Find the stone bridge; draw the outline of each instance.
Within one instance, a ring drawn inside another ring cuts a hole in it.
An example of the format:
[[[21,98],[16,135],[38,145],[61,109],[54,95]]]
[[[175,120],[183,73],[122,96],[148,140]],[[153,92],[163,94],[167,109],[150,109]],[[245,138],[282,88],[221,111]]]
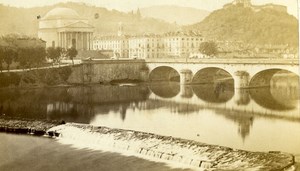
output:
[[[167,60],[165,59],[155,59],[151,60],[146,60],[146,63],[149,69],[149,81],[168,80],[175,80],[180,81],[181,84],[189,84],[202,83],[211,81],[211,82],[219,76],[223,80],[233,80],[235,88],[244,88],[264,86],[270,86],[270,81],[273,75],[281,71],[287,73],[292,73],[299,76],[299,60],[275,59],[229,59],[202,59],[192,60],[182,59],[178,60],[172,59]]]

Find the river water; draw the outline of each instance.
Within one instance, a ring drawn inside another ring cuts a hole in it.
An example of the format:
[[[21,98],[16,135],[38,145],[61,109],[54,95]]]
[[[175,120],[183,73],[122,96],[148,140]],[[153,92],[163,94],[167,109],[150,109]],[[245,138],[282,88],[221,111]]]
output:
[[[194,140],[206,143],[253,151],[281,151],[294,154],[298,161],[300,156],[300,136],[299,87],[298,80],[290,84],[285,81],[275,83],[269,88],[259,88],[243,90],[234,89],[231,83],[218,84],[206,84],[186,86],[171,82],[134,85],[130,84],[112,85],[96,85],[68,87],[25,89],[0,89],[0,112],[2,116],[7,116],[38,119],[61,120],[68,122],[86,123],[92,125],[135,130]],[[84,150],[76,150],[48,139],[18,137],[14,135],[0,134],[1,154],[5,154],[1,160],[5,162],[4,158],[10,158],[4,165],[6,169],[10,167],[15,168],[7,163],[19,160],[29,153],[33,153],[40,160],[44,156],[53,157],[57,160],[66,160],[67,170],[72,170],[72,158],[77,162],[82,162],[87,164],[92,171],[99,167],[89,160],[100,162],[111,160],[102,167],[112,168],[102,170],[120,170],[120,166],[126,163],[130,170],[166,170],[171,169],[163,164],[130,157],[122,157],[117,154]],[[14,146],[21,148],[32,148],[32,151],[28,150],[10,151],[3,152],[3,144],[13,149],[14,145],[7,142],[24,142]],[[45,158],[38,167],[46,166],[50,169],[49,163],[60,163],[50,160],[48,164]],[[23,164],[35,159],[34,158],[22,159],[18,164]],[[73,154],[66,154],[73,150]],[[82,157],[76,160],[78,156]]]

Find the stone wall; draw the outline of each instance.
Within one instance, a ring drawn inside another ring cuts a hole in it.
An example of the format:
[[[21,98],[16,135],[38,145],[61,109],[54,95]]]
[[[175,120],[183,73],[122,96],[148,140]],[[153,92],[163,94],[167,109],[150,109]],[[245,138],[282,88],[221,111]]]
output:
[[[12,72],[0,73],[0,87],[38,87],[63,85],[74,84],[95,84],[117,83],[140,82],[147,81],[148,77],[148,68],[143,60],[97,60],[95,61],[86,61],[82,64],[71,66],[66,66],[58,68],[38,69],[34,69],[29,71],[17,72]]]
[[[145,60],[85,60],[81,66],[82,68],[78,67],[73,69],[74,70],[69,79],[69,81],[73,83],[77,83],[80,81],[85,84],[94,83],[98,83],[102,84],[109,83],[114,81],[119,82],[146,81],[148,76],[148,69],[144,61]],[[81,76],[81,80],[77,79]],[[79,77],[79,73],[81,74]]]

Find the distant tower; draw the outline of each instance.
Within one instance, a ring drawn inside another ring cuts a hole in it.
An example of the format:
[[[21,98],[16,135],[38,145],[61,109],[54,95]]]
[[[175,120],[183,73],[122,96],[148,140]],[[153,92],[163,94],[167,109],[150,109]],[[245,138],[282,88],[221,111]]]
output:
[[[136,14],[139,19],[141,18],[141,13],[139,8],[138,7]]]
[[[238,5],[236,4],[241,4],[245,7],[250,7],[251,5],[251,0],[234,0],[233,4]]]
[[[118,36],[123,36],[123,30],[124,32],[123,23],[121,22],[119,22],[118,27]]]

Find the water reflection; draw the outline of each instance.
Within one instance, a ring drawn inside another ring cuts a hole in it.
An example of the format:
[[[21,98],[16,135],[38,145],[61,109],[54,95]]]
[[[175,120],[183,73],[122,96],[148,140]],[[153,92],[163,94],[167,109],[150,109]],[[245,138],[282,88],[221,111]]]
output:
[[[161,97],[166,98],[170,98],[174,97],[180,93],[180,87],[178,83],[170,82],[165,82],[161,83],[153,83],[149,85],[149,89],[150,88],[152,92]]]
[[[217,103],[223,103],[228,101],[233,97],[234,93],[234,88],[232,84],[218,83],[214,83],[216,84],[207,84],[193,85],[192,87],[193,91],[196,95],[198,97],[202,100],[206,102]]]
[[[269,88],[265,88],[244,90],[233,89],[232,84],[217,83],[213,84],[206,84],[187,86],[176,83],[154,83],[156,84],[132,86],[105,86],[101,85],[87,86],[51,88],[27,89],[0,89],[0,114],[4,116],[46,119],[64,120],[68,122],[91,123],[89,124],[99,125],[152,132],[160,134],[192,139],[203,142],[241,148],[256,150],[260,148],[255,142],[267,144],[279,138],[276,148],[283,148],[281,144],[285,144],[280,139],[283,137],[292,142],[300,142],[299,136],[289,136],[290,132],[300,130],[299,99],[299,91],[297,87],[284,85],[274,84]],[[285,147],[295,151],[292,143],[290,147]]]

